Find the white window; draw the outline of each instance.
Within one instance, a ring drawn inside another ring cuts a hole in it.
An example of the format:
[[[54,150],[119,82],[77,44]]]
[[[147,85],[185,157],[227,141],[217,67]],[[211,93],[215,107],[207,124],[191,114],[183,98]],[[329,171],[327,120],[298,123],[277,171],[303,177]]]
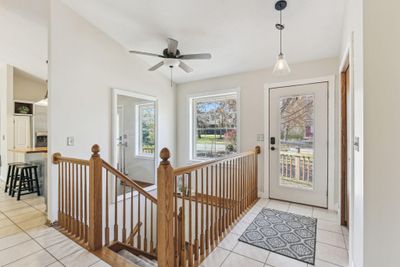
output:
[[[149,157],[154,158],[155,146],[155,107],[154,103],[146,103],[144,104],[140,104],[136,105],[136,120],[137,124],[136,129],[137,142],[136,151],[136,156],[143,157]]]
[[[190,99],[192,112],[191,121],[192,128],[191,141],[192,139],[191,158],[194,160],[198,160],[221,157],[233,153],[238,152],[238,92],[230,93],[215,95],[210,95],[199,97],[194,97]]]

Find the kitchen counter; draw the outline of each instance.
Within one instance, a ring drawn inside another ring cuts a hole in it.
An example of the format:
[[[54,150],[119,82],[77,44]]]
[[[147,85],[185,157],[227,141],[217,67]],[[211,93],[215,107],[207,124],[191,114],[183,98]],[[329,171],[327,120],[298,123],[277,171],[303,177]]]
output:
[[[12,149],[8,150],[11,152],[20,153],[30,154],[37,153],[46,153],[48,152],[48,148],[46,147],[39,147],[35,148],[24,148]]]

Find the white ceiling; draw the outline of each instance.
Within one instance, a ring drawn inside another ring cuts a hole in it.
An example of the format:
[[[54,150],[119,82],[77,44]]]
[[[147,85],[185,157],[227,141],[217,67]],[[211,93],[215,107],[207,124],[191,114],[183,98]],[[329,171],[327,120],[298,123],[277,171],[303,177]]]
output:
[[[1,38],[0,45],[0,60],[8,64],[12,65],[41,79],[47,79],[47,66],[46,62],[48,53],[48,29],[49,7],[49,0],[0,0],[0,34]]]
[[[79,14],[120,43],[127,49],[141,50],[160,54],[166,46],[166,38],[170,37],[179,40],[179,48],[182,53],[192,53],[209,52],[213,54],[213,59],[209,61],[185,61],[196,70],[188,75],[179,69],[174,71],[174,80],[179,83],[269,67],[274,65],[278,51],[278,33],[274,25],[279,20],[278,12],[274,10],[274,0],[169,0],[62,0]],[[284,23],[286,27],[284,34],[284,51],[289,63],[302,62],[318,59],[338,56],[341,42],[341,34],[345,0],[288,0],[288,7],[284,12]],[[151,66],[159,62],[158,58],[139,56]],[[163,67],[160,72],[169,77],[169,68]]]

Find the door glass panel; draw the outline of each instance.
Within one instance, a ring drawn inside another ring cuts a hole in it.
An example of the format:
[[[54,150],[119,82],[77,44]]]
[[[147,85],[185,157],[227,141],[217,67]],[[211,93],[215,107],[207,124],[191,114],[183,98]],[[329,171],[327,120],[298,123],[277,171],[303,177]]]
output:
[[[280,185],[306,189],[313,189],[314,161],[314,95],[301,95],[299,96],[290,96],[280,97],[280,136],[279,140],[280,156]]]

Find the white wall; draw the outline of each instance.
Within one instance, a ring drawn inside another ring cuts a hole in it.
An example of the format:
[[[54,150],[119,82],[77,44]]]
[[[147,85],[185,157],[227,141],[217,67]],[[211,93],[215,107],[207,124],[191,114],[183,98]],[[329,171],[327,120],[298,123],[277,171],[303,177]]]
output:
[[[348,0],[344,20],[341,55],[341,58],[345,58],[346,50],[350,48],[350,57],[351,65],[350,76],[351,90],[353,90],[354,105],[353,109],[354,125],[354,136],[360,137],[360,147],[359,151],[354,151],[354,175],[350,185],[351,192],[350,197],[350,240],[349,255],[350,263],[358,267],[363,267],[363,250],[364,242],[363,238],[364,230],[364,196],[363,157],[364,151],[363,147],[364,139],[364,135],[363,122],[364,118],[363,109],[364,111],[363,100],[364,87],[363,62],[363,0]]]
[[[44,98],[47,90],[47,85],[45,81],[38,78],[32,76],[17,69],[14,69],[14,100],[22,100],[36,102]]]
[[[217,90],[240,88],[240,147],[241,151],[246,151],[252,149],[259,144],[263,149],[263,142],[256,142],[257,134],[264,134],[264,88],[265,84],[287,81],[313,78],[336,74],[337,72],[338,60],[335,58],[291,65],[292,71],[290,75],[283,77],[277,77],[272,74],[272,69],[267,69],[251,72],[187,83],[178,85],[177,90],[177,101],[178,105],[177,124],[177,140],[178,166],[186,165],[189,160],[189,133],[189,122],[188,95]],[[264,151],[262,151],[259,161],[259,187],[263,192],[264,184]],[[335,201],[337,201],[338,184],[336,180]],[[337,101],[337,94],[334,96]]]
[[[379,266],[392,267],[399,266],[400,208],[400,176],[398,169],[400,158],[399,154],[400,148],[400,107],[399,103],[400,97],[399,75],[400,71],[400,18],[399,14],[400,4],[397,0],[384,1],[364,0],[364,104],[364,223],[364,267],[372,267]]]
[[[58,0],[51,0],[51,6],[49,60],[49,153],[59,152],[65,155],[82,158],[90,158],[90,147],[96,143],[100,145],[102,157],[107,161],[111,161],[111,88],[116,88],[134,91],[158,97],[159,119],[159,148],[166,146],[171,149],[173,155],[175,155],[175,89],[171,88],[168,80],[156,72],[147,72],[148,66],[140,58],[129,54],[127,50],[118,44],[63,4]],[[57,209],[57,189],[56,168],[49,163],[50,169],[49,204],[49,218],[55,221]],[[75,146],[66,146],[66,136],[75,136]]]
[[[13,148],[14,139],[12,134],[10,134],[11,130],[13,131],[13,116],[14,112],[13,97],[13,67],[9,65],[5,64],[0,64],[0,138],[1,158],[2,162],[1,173],[1,177],[4,181],[6,178],[8,165],[7,164],[12,155],[8,150],[9,149]]]

